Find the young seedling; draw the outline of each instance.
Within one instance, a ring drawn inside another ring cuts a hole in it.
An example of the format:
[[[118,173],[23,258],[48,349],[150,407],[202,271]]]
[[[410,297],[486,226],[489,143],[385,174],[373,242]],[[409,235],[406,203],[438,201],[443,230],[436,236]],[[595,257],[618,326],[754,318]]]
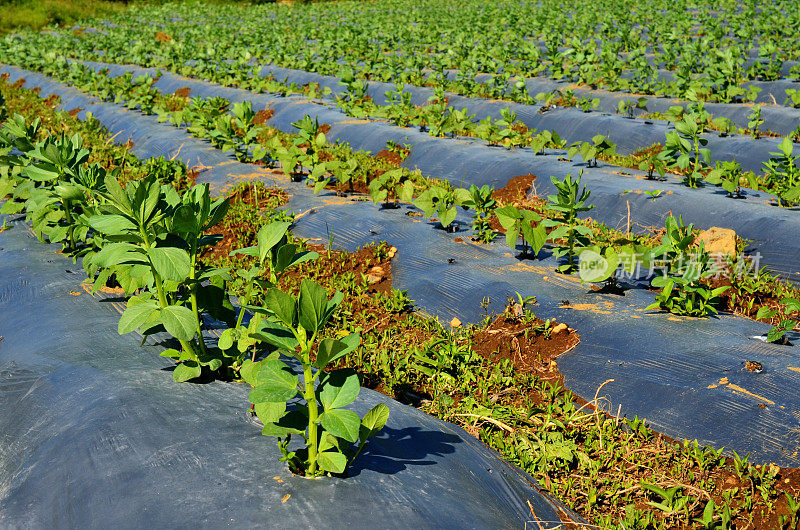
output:
[[[727,290],[731,286],[724,286],[713,289],[709,288],[701,281],[714,273],[713,264],[702,243],[696,247],[692,224],[685,226],[681,218],[669,216],[666,221],[666,232],[662,239],[662,244],[651,251],[653,259],[661,260],[666,268],[665,273],[654,278],[650,285],[663,290],[656,297],[656,301],[646,309],[662,309],[674,314],[701,317],[717,312],[718,296]]]
[[[757,188],[757,180],[755,176],[752,172],[745,173],[741,170],[741,166],[735,161],[726,161],[722,162],[717,162],[715,168],[709,172],[705,179],[709,184],[721,186],[727,192],[729,197],[740,199],[744,198],[741,188],[743,185],[752,188]]]
[[[795,330],[797,324],[797,320],[785,316],[767,333],[767,341],[771,343],[779,343],[785,341],[786,332]],[[800,301],[793,298],[783,298],[780,304],[784,306],[784,312],[787,314],[795,313],[800,311]],[[760,308],[756,315],[756,320],[771,320],[779,313],[778,309],[774,309],[765,306]]]
[[[648,99],[644,97],[640,97],[635,101],[628,99],[621,100],[618,104],[617,109],[617,113],[625,116],[630,119],[634,119],[637,109],[647,113],[647,105]]]
[[[430,218],[437,214],[441,227],[450,232],[457,230],[457,225],[453,224],[455,220],[458,206],[462,206],[465,202],[470,200],[471,196],[469,191],[462,188],[448,189],[444,187],[435,185],[422,192],[413,204],[424,211],[425,215]]]
[[[265,292],[263,308],[271,315],[252,336],[275,348],[275,352],[261,361],[246,360],[241,371],[243,379],[253,387],[248,399],[255,405],[255,412],[264,425],[262,435],[278,437],[283,460],[292,471],[312,478],[328,474],[341,474],[363,449],[368,439],[384,428],[389,416],[389,407],[381,403],[372,408],[362,419],[354,412],[344,408],[358,397],[360,386],[358,375],[349,368],[326,373],[325,368],[356,349],[361,339],[357,333],[340,339],[326,338],[318,341],[319,335],[342,301],[344,296],[338,291],[330,300],[324,288],[310,280],[303,279],[298,297],[273,288]],[[289,446],[293,435],[299,435],[306,443],[298,450]],[[283,362],[278,354],[294,359],[292,363]]]
[[[707,169],[711,162],[710,151],[706,147],[708,140],[700,136],[702,131],[695,114],[687,113],[679,120],[675,122],[675,131],[667,132],[665,145],[663,150],[659,155],[659,159],[671,166],[678,167],[685,175],[684,183],[690,187],[698,187],[703,177],[701,170]]]
[[[515,208],[512,204],[494,210],[499,222],[506,231],[506,242],[510,248],[516,249],[518,239],[522,235],[523,243],[522,255],[527,255],[529,246],[531,255],[535,257],[543,247],[547,239],[547,232],[540,215],[533,211]]]
[[[762,117],[762,109],[761,105],[755,105],[752,110],[748,116],[748,120],[747,127],[750,132],[751,136],[755,139],[759,139],[761,135],[760,126],[764,124],[764,120]]]
[[[412,180],[399,168],[395,168],[384,173],[373,179],[368,185],[371,199],[376,203],[382,203],[383,207],[389,209],[395,209],[399,207],[399,202],[404,202],[409,203],[413,200],[414,188]]]
[[[592,138],[592,143],[584,142],[577,142],[571,146],[568,152],[568,158],[572,159],[576,153],[580,153],[583,160],[587,163],[587,167],[597,167],[597,158],[600,156],[613,156],[616,152],[616,145],[603,135],[597,135]]]
[[[770,152],[771,157],[769,161],[763,164],[763,168],[767,177],[767,183],[776,189],[779,202],[782,206],[790,206],[800,201],[800,170],[796,164],[800,157],[793,154],[794,146],[793,142],[788,138],[784,138],[778,145],[779,152]]]
[[[591,231],[588,227],[578,224],[577,217],[579,213],[591,210],[595,205],[586,204],[591,192],[585,188],[580,189],[582,170],[577,179],[573,179],[569,173],[562,181],[551,176],[551,180],[557,191],[557,195],[549,195],[547,208],[557,215],[552,219],[545,219],[544,226],[554,228],[549,235],[549,239],[557,243],[554,255],[558,257],[567,256],[567,261],[558,267],[559,271],[568,274],[574,272],[577,266],[576,260],[577,250],[581,247],[588,246]],[[559,245],[558,241],[566,241]]]
[[[464,201],[463,205],[476,211],[472,226],[476,233],[475,239],[484,243],[488,243],[494,239],[496,235],[495,231],[491,227],[489,220],[497,205],[496,201],[492,198],[493,188],[487,185],[485,185],[480,188],[471,184],[469,191],[470,195],[470,199]]]

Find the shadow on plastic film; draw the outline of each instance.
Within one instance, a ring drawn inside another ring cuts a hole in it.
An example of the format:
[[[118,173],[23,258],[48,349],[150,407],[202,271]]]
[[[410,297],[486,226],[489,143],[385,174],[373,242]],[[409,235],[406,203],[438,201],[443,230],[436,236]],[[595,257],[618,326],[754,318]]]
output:
[[[455,444],[463,443],[461,437],[445,432],[428,430],[418,426],[395,429],[387,425],[379,434],[370,439],[364,450],[355,460],[348,470],[347,477],[354,477],[360,475],[362,471],[369,470],[384,474],[392,475],[401,472],[412,466],[431,466],[441,463],[436,459],[430,457],[438,457],[451,454],[456,451]]]

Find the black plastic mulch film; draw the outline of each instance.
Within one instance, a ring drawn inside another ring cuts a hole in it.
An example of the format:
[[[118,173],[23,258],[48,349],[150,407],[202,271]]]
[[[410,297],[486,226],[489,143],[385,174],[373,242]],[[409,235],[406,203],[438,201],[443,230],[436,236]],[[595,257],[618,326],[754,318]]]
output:
[[[389,427],[354,471],[355,480],[322,482],[291,478],[274,458],[275,449],[252,425],[247,432],[244,390],[228,384],[176,385],[159,369],[170,365],[147,348],[135,350],[136,339],[115,336],[117,314],[109,307],[68,294],[81,279],[62,270],[81,271],[19,229],[2,233],[0,306],[5,307],[0,352],[3,410],[14,411],[0,419],[3,452],[0,461],[1,522],[28,515],[30,522],[80,522],[118,516],[111,507],[123,487],[131,512],[118,521],[218,524],[246,525],[285,516],[302,523],[309,513],[280,499],[291,490],[328,499],[345,520],[368,516],[372,525],[446,525],[472,518],[465,526],[504,526],[501,522],[530,520],[526,499],[533,503],[539,520],[554,520],[549,502],[530,487],[521,472],[512,470],[461,430],[388,400],[392,410]],[[643,289],[629,289],[624,296],[598,294],[576,280],[553,273],[555,260],[544,250],[539,260],[517,260],[501,242],[478,246],[460,241],[424,220],[403,215],[409,207],[391,211],[325,193],[314,197],[306,187],[278,180],[258,167],[239,163],[181,130],[111,104],[101,103],[43,76],[9,66],[0,70],[62,98],[61,108],[91,111],[121,143],[131,138],[137,157],[175,156],[189,164],[211,166],[199,176],[220,190],[241,178],[259,178],[285,187],[292,196],[289,209],[303,213],[295,227],[297,235],[328,241],[332,229],[336,245],[347,250],[382,239],[399,248],[393,262],[393,284],[408,293],[420,308],[443,319],[479,320],[484,314],[478,303],[488,295],[499,310],[508,294],[536,295],[538,316],[565,322],[581,333],[581,344],[558,359],[567,387],[589,398],[602,383],[615,412],[647,419],[654,428],[677,438],[690,438],[789,467],[797,467],[800,358],[796,347],[767,344],[752,338],[766,333],[768,325],[728,315],[706,319],[687,319],[644,311],[654,295]],[[414,146],[407,163],[456,182],[502,185],[511,177],[526,173],[563,175],[570,166],[552,157],[488,148],[474,142],[438,139],[383,124],[354,124],[337,112],[298,98],[272,98],[166,75],[158,83],[162,91],[192,86],[192,95],[220,95],[236,101],[247,95],[257,110],[270,103],[276,111],[270,124],[289,131],[291,122],[312,111],[332,126],[330,137],[350,141],[355,148],[379,151],[388,139],[410,138]],[[688,221],[722,224],[746,217],[790,226],[796,213],[768,207],[764,200],[731,201],[708,190],[683,190],[677,185],[659,183],[654,186],[674,190],[663,208],[685,213]],[[599,168],[584,173],[599,218],[619,200],[619,181],[627,188],[650,189],[655,185]],[[378,483],[382,497],[395,494],[378,519],[357,509],[374,501]],[[634,198],[630,202],[636,220],[660,202]],[[45,512],[31,497],[46,494],[56,508]],[[256,508],[242,502],[232,513],[229,498],[257,499]],[[365,408],[381,396],[365,391],[357,406]],[[746,360],[763,364],[761,374],[742,370]],[[721,222],[714,200],[734,211]],[[552,191],[549,183],[537,180],[538,193]],[[769,244],[795,250],[788,238]],[[88,495],[72,502],[68,490]],[[63,446],[73,447],[65,464]],[[35,331],[45,321],[49,333]],[[434,461],[435,469],[415,461]],[[458,217],[464,231],[469,219]]]

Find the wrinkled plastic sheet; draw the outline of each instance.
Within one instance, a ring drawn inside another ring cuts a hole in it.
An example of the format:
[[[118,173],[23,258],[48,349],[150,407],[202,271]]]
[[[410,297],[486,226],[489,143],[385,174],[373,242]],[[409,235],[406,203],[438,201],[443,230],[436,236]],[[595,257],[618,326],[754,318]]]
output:
[[[94,299],[82,289],[83,269],[37,241],[23,222],[11,222],[12,228],[0,234],[0,410],[0,526],[6,528],[46,527],[113,528],[312,526],[405,528],[423,527],[520,528],[536,516],[551,528],[565,510],[537,490],[529,476],[506,463],[462,429],[366,389],[351,408],[362,415],[380,401],[392,409],[387,427],[370,441],[345,478],[310,480],[291,475],[279,458],[276,439],[264,436],[248,412],[247,385],[230,383],[180,384],[171,381],[172,362],[157,355],[163,348],[149,344],[139,348],[137,335],[117,335],[120,299]]]
[[[567,386],[586,399],[592,398],[600,385],[612,378],[600,395],[609,397],[612,410],[627,417],[640,416],[662,432],[676,438],[687,438],[753,455],[752,461],[798,467],[800,396],[800,352],[797,347],[767,344],[757,338],[769,331],[766,324],[729,315],[697,320],[645,311],[654,298],[642,278],[627,280],[625,297],[598,293],[573,278],[554,273],[555,261],[548,250],[541,251],[539,260],[520,260],[499,240],[489,245],[474,245],[468,241],[468,217],[461,211],[456,221],[462,231],[449,235],[422,218],[405,216],[411,205],[392,211],[327,192],[315,197],[308,188],[266,170],[229,160],[205,164],[213,167],[201,173],[199,179],[221,190],[245,177],[283,186],[290,194],[289,210],[305,213],[296,222],[295,234],[325,242],[333,239],[335,246],[347,250],[384,240],[399,248],[393,262],[393,285],[406,290],[421,310],[447,321],[456,316],[464,322],[480,322],[484,314],[479,303],[488,295],[490,310],[501,311],[507,295],[537,296],[536,313],[543,318],[555,318],[578,330],[582,343],[557,359]],[[190,137],[186,132],[131,113],[126,125],[163,134],[172,146],[183,145],[179,158],[205,143]],[[140,156],[169,154],[169,150],[157,151],[162,145],[145,143],[134,144],[133,150]],[[759,362],[764,368],[759,374],[742,369],[746,361]],[[116,106],[99,103],[91,108],[102,122],[105,114],[99,110]],[[476,162],[467,155],[476,150],[460,152],[465,168]]]
[[[601,163],[599,168],[588,168],[582,163],[562,161],[563,151],[552,151],[537,157],[529,148],[510,150],[488,146],[479,140],[436,138],[412,128],[402,128],[380,121],[355,120],[319,101],[312,101],[304,98],[257,94],[165,73],[155,85],[159,89],[168,93],[184,87],[190,88],[192,96],[222,96],[234,102],[249,100],[257,111],[269,107],[275,111],[268,124],[287,132],[295,131],[291,124],[308,114],[332,126],[327,138],[350,143],[355,149],[377,152],[385,148],[387,140],[413,146],[403,165],[433,177],[446,179],[455,185],[463,186],[488,184],[500,189],[514,176],[529,174],[539,175],[534,190],[540,197],[556,191],[548,176],[561,178],[569,172],[576,176],[583,169],[583,182],[592,192],[590,201],[598,207],[588,213],[591,217],[612,227],[623,228],[627,227],[629,207],[632,231],[661,226],[669,214],[683,215],[685,221],[703,229],[716,226],[734,229],[742,237],[752,241],[747,248],[758,262],[793,282],[800,281],[800,240],[795,235],[800,232],[800,220],[797,209],[785,209],[770,205],[771,194],[747,190],[747,200],[731,200],[721,188],[709,187],[689,189],[673,178],[665,182],[644,181],[641,172],[621,169]],[[177,153],[190,165],[200,164],[214,167],[232,157],[213,149],[208,142],[175,140],[182,135],[173,128],[115,105],[97,104],[97,100],[43,75],[5,65],[0,71],[9,73],[11,80],[25,78],[29,87],[40,86],[46,94],[54,93],[62,97],[62,108],[90,110],[102,121],[111,125],[120,143],[132,139],[136,155],[173,157]],[[646,192],[663,191],[662,196],[654,200]],[[129,67],[119,66],[111,73],[118,75]]]

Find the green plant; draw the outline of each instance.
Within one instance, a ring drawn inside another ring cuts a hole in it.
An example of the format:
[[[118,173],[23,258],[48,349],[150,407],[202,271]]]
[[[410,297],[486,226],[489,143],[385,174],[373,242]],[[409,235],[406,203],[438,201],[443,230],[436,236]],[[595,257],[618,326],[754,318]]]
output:
[[[368,186],[371,199],[376,203],[381,203],[387,208],[395,208],[399,207],[399,202],[412,202],[414,191],[414,185],[412,180],[404,173],[402,169],[397,168],[385,172],[371,180]]]
[[[148,159],[145,168],[145,173],[154,175],[163,184],[170,184],[177,190],[186,189],[190,185],[189,173],[185,164],[179,160],[173,159],[167,159],[160,155],[159,157]]]
[[[671,166],[679,168],[683,173],[685,178],[684,183],[690,187],[698,187],[703,177],[701,171],[709,166],[711,162],[709,149],[705,148],[709,140],[700,136],[702,129],[698,122],[696,115],[692,113],[686,113],[683,117],[675,122],[675,131],[667,132],[663,151],[659,154],[659,158]]]
[[[779,152],[770,152],[771,159],[762,165],[765,172],[768,185],[775,189],[780,204],[786,206],[792,205],[800,201],[800,170],[795,163],[800,157],[793,154],[794,148],[793,142],[788,138],[784,138],[778,145]]]
[[[791,102],[791,106],[795,108],[800,108],[800,90],[796,89],[786,89],[785,92],[787,96],[784,102],[784,104]]]
[[[788,492],[785,492],[785,496],[787,509],[791,524],[790,528],[796,527],[800,518],[800,498],[796,499]]]
[[[578,248],[588,246],[591,231],[588,227],[578,224],[578,214],[593,209],[594,205],[587,204],[591,192],[585,188],[580,189],[582,172],[575,180],[569,172],[563,181],[551,176],[551,180],[557,191],[557,195],[549,195],[546,208],[555,213],[555,217],[551,219],[545,219],[544,226],[554,228],[549,234],[549,239],[558,245],[553,253],[557,257],[567,256],[567,261],[559,266],[558,270],[565,273],[575,272],[577,265],[575,260]],[[558,243],[565,240],[563,244]]]
[[[274,221],[261,227],[256,236],[257,245],[232,251],[230,255],[241,255],[254,257],[255,263],[247,269],[238,269],[235,274],[244,281],[245,285],[243,294],[239,301],[241,307],[234,326],[225,330],[218,339],[218,347],[229,357],[233,359],[232,366],[236,370],[242,366],[244,355],[257,342],[252,335],[261,323],[262,317],[257,308],[250,305],[256,296],[275,286],[288,269],[307,261],[317,259],[318,253],[311,251],[298,251],[298,245],[289,242],[288,230],[292,223],[284,221]],[[246,309],[257,311],[246,327],[243,323]]]
[[[171,186],[161,186],[153,175],[130,183],[124,190],[115,178],[106,175],[105,182],[107,192],[101,194],[105,202],[100,207],[100,213],[88,219],[88,224],[108,241],[92,259],[93,264],[103,269],[113,269],[118,266],[133,265],[144,275],[148,290],[131,297],[119,323],[118,331],[121,335],[138,329],[146,336],[164,329],[181,344],[181,351],[170,349],[160,355],[176,359],[179,363],[172,375],[175,380],[181,382],[200,377],[203,367],[215,372],[223,367],[223,360],[218,353],[207,349],[202,337],[201,301],[198,296],[200,282],[207,280],[212,282],[227,279],[225,271],[200,266],[197,258],[203,248],[215,244],[218,238],[202,234],[221,220],[229,206],[226,199],[211,202],[208,184],[196,186],[180,198]],[[205,308],[212,312],[217,308]]]
[[[761,134],[760,127],[764,123],[764,119],[762,117],[762,109],[761,105],[755,105],[752,110],[748,116],[747,128],[753,138],[756,139],[760,138]]]
[[[793,331],[797,325],[797,320],[788,317],[784,317],[779,320],[777,325],[770,329],[767,335],[767,341],[774,343],[784,340],[785,335],[787,331]],[[796,313],[800,311],[800,301],[794,298],[783,298],[780,303],[784,308],[784,314]],[[778,309],[773,309],[764,305],[758,311],[755,318],[759,320],[766,319],[771,320],[779,313]]]
[[[414,202],[415,206],[423,210],[427,217],[432,217],[438,215],[439,222],[442,228],[452,232],[451,227],[457,229],[457,226],[453,224],[457,213],[457,207],[462,205],[471,199],[470,191],[462,188],[449,189],[442,186],[433,185],[421,193]]]
[[[576,107],[583,111],[589,113],[592,109],[596,109],[599,106],[600,100],[596,98],[590,99],[586,97],[581,97],[576,103]]]
[[[470,198],[464,201],[463,205],[476,211],[472,226],[476,233],[475,239],[484,243],[488,243],[496,237],[496,233],[492,228],[489,220],[497,205],[496,200],[492,199],[493,188],[487,185],[485,185],[480,188],[472,184],[469,190]]]
[[[415,301],[409,298],[407,290],[401,290],[393,288],[390,292],[383,294],[382,300],[382,304],[385,310],[391,313],[400,313],[409,309]]]
[[[592,139],[592,143],[584,142],[579,142],[574,144],[569,148],[567,156],[572,159],[576,153],[580,154],[583,160],[587,163],[587,167],[597,167],[597,156],[613,156],[616,152],[616,145],[603,135],[595,135]]]
[[[644,97],[640,97],[635,100],[627,99],[620,100],[617,106],[617,113],[625,116],[631,119],[635,118],[635,111],[640,110],[647,113],[647,107],[648,99]]]
[[[732,518],[730,508],[727,503],[724,504],[721,515],[714,515],[717,507],[712,499],[709,499],[700,518],[695,518],[694,521],[700,524],[703,530],[729,530],[731,527],[731,522]]]
[[[643,483],[642,488],[653,493],[661,499],[658,502],[648,501],[647,504],[666,513],[671,513],[688,511],[687,509],[690,498],[682,494],[682,486],[676,486],[669,488],[663,488],[653,484]]]
[[[632,275],[638,266],[648,263],[648,249],[640,245],[623,245],[617,248],[611,245],[590,245],[579,248],[576,252],[580,259],[579,274],[582,281],[589,282],[607,282],[611,285],[616,285],[615,273],[621,265],[622,270]]]
[[[512,205],[507,205],[495,210],[495,213],[501,226],[506,230],[506,239],[507,245],[513,249],[516,249],[517,241],[521,235],[523,239],[523,246],[522,255],[528,254],[528,245],[530,248],[531,254],[535,257],[544,245],[547,239],[547,233],[541,217],[538,213],[529,210],[516,208]]]
[[[638,163],[639,170],[647,172],[646,178],[649,180],[665,180],[666,169],[664,161],[657,153],[651,153]],[[655,177],[656,172],[659,176],[659,178]]]
[[[377,404],[362,419],[354,412],[344,408],[356,399],[360,391],[359,375],[348,369],[325,372],[326,367],[356,349],[361,339],[359,334],[351,334],[339,340],[327,338],[318,341],[318,336],[343,300],[343,295],[338,292],[330,300],[324,288],[310,280],[303,279],[298,297],[274,288],[267,289],[263,307],[271,315],[253,335],[277,350],[262,361],[246,360],[241,369],[243,379],[253,387],[249,399],[255,406],[255,412],[264,425],[262,435],[279,437],[282,458],[293,472],[315,477],[328,473],[341,474],[363,449],[368,439],[383,428],[389,417],[388,406]],[[291,435],[299,435],[306,442],[301,449],[290,449]],[[280,359],[278,352],[293,359],[294,363],[286,363]],[[287,405],[299,395],[301,400],[291,408]],[[316,346],[316,356],[311,355]]]
[[[737,198],[744,198],[741,189],[742,185],[752,188],[757,188],[757,180],[755,176],[752,172],[745,173],[741,170],[741,166],[736,161],[725,161],[723,162],[717,162],[715,168],[709,172],[705,179],[709,184],[721,186],[726,191],[730,197]]]
[[[653,259],[661,259],[665,270],[664,274],[655,277],[650,284],[654,287],[662,289],[648,309],[660,308],[674,314],[701,317],[717,312],[718,296],[727,290],[731,286],[723,286],[711,290],[702,280],[714,274],[713,264],[702,243],[698,246],[694,245],[695,241],[692,224],[685,226],[681,218],[669,216],[666,221],[666,232],[662,239],[662,244],[651,251]]]

